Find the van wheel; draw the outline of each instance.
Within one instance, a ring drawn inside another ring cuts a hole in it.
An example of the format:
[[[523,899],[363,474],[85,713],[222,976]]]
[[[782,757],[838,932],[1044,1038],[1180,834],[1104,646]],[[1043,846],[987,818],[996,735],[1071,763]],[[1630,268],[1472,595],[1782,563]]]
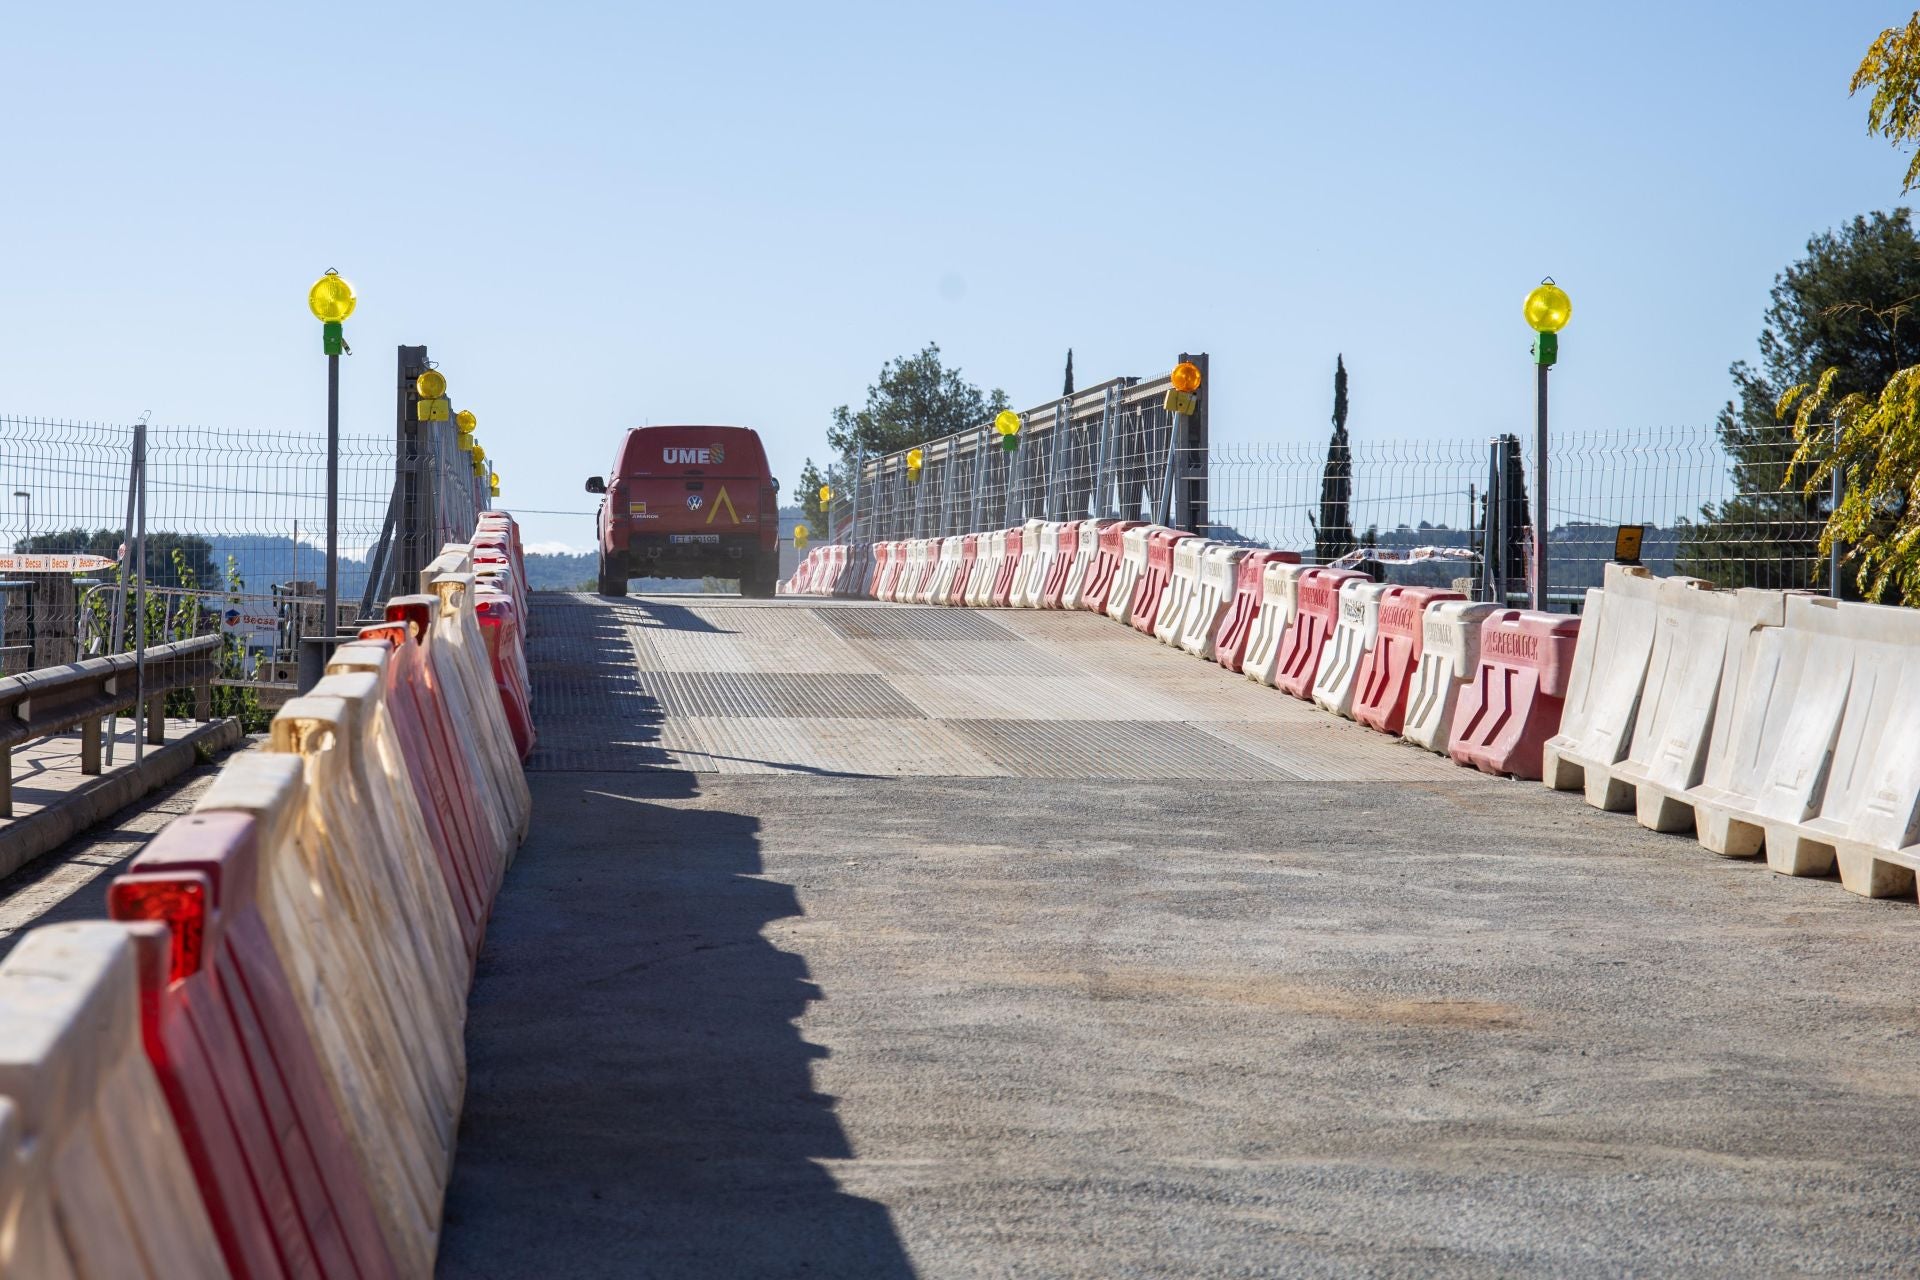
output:
[[[618,555],[610,557],[603,552],[601,556],[598,571],[598,592],[603,595],[617,597],[625,597],[628,593],[628,580],[624,557]]]
[[[740,579],[740,593],[743,598],[756,599],[766,599],[774,597],[778,576],[778,560],[773,558],[757,560],[742,572]]]

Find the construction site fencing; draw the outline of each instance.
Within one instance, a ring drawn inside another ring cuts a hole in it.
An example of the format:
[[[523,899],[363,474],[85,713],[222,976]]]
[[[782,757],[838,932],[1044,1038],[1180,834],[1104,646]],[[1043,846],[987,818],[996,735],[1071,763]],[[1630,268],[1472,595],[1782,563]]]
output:
[[[1030,411],[1019,450],[1007,455],[974,433],[928,443],[917,482],[906,478],[902,453],[863,466],[859,491],[836,492],[833,507],[836,541],[938,536],[1008,527],[1027,519],[1152,518],[1170,466],[1187,501],[1170,503],[1168,523],[1224,541],[1298,552],[1308,564],[1376,559],[1395,580],[1436,585],[1486,575],[1488,493],[1504,492],[1508,501],[1493,503],[1495,566],[1503,556],[1507,595],[1525,597],[1535,458],[1531,430],[1511,436],[1465,433],[1429,439],[1353,439],[1341,450],[1327,438],[1265,439],[1216,431],[1196,444],[1170,444],[1155,385],[1121,382],[1076,395],[1057,444],[1033,422],[1052,423],[1047,410]],[[1825,493],[1808,496],[1790,466],[1796,446],[1788,429],[1729,448],[1712,425],[1555,433],[1550,441],[1549,595],[1562,607],[1572,607],[1586,589],[1600,586],[1622,525],[1639,529],[1639,559],[1658,574],[1688,573],[1725,585],[1832,592],[1833,559],[1818,546],[1831,499]],[[1121,401],[1103,420],[1104,399]]]
[[[1177,359],[1194,363],[1204,374],[1195,412],[1176,417],[1165,409],[1170,378],[1114,378],[1027,410],[1011,449],[992,422],[877,457],[858,460],[851,475],[839,480],[830,505],[831,525],[836,542],[943,536],[1001,528],[1032,518],[1060,520],[1102,515],[1161,519],[1184,525],[1206,519],[1208,477],[1206,355],[1182,355]]]

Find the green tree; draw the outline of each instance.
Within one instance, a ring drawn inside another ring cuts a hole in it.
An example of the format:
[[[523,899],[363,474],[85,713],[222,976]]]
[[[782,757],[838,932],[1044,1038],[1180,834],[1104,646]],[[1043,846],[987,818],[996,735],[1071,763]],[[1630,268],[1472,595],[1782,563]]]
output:
[[[1350,440],[1347,427],[1348,407],[1348,379],[1342,355],[1337,355],[1334,379],[1333,429],[1324,466],[1318,520],[1309,517],[1315,529],[1314,562],[1327,565],[1355,548],[1354,532],[1351,524],[1350,507],[1352,494]]]
[[[920,352],[885,362],[876,383],[868,387],[866,405],[857,411],[846,405],[835,408],[827,439],[844,465],[850,466],[857,457],[873,458],[981,425],[1010,405],[1005,393],[998,388],[988,393],[965,379],[959,369],[944,366],[938,344],[930,342]]]
[[[1067,351],[1062,395],[1067,398],[1074,394],[1073,352],[1070,347]]]
[[[1795,470],[1795,427],[1781,420],[1781,396],[1830,372],[1826,395],[1799,401],[1805,434],[1831,434],[1831,405],[1852,395],[1876,395],[1900,370],[1920,361],[1920,323],[1908,313],[1920,294],[1920,244],[1905,208],[1862,216],[1809,240],[1806,255],[1777,275],[1759,342],[1759,366],[1737,361],[1730,369],[1737,394],[1718,415],[1717,432],[1730,457],[1734,496],[1702,507],[1702,521],[1686,530],[1677,567],[1725,585],[1817,590],[1827,584],[1821,536],[1828,514],[1823,488],[1807,485],[1808,461]],[[1814,441],[1809,458],[1831,449],[1823,442]],[[1815,413],[1824,407],[1830,415],[1814,423]]]
[[[828,532],[827,510],[819,500],[819,490],[823,485],[832,483],[828,475],[817,466],[812,458],[808,456],[800,474],[800,504],[814,538],[824,539]]]

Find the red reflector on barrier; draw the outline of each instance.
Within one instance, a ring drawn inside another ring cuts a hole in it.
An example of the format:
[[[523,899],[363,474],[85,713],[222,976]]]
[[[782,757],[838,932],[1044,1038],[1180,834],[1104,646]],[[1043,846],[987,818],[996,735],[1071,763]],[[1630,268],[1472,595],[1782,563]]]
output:
[[[203,874],[187,873],[176,877],[162,878],[121,877],[109,887],[108,908],[110,917],[117,920],[146,920],[166,923],[170,930],[169,955],[169,981],[177,982],[199,971],[202,961],[209,896],[209,883]]]

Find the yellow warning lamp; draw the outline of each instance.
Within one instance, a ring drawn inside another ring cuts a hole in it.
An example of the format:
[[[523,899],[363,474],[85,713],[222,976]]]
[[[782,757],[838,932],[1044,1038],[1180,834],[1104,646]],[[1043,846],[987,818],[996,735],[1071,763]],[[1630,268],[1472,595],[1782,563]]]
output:
[[[1175,366],[1170,375],[1170,381],[1175,390],[1188,394],[1196,393],[1202,383],[1202,375],[1197,365],[1183,361]]]
[[[1021,428],[1021,420],[1018,414],[1010,410],[1004,410],[997,415],[994,421],[994,428],[1002,437],[1009,437],[1017,435]]]
[[[476,463],[485,463],[487,455],[483,447],[476,441],[474,444],[471,452]]]
[[[824,507],[831,502],[832,494],[831,486],[823,484],[818,491],[818,496],[820,504]]]
[[[489,496],[495,498],[500,497],[500,475],[496,472],[492,472],[489,478]]]
[[[924,451],[920,448],[916,447],[907,451],[905,460],[909,482],[917,482],[920,478],[924,463]]]
[[[795,549],[803,552],[810,537],[808,525],[802,524],[795,527],[792,536]]]
[[[356,293],[350,283],[335,270],[330,269],[309,288],[308,303],[311,314],[323,324],[323,349],[325,354],[332,356],[341,354],[345,348],[342,324],[354,311],[357,301]]]
[[[1524,304],[1524,313],[1527,324],[1537,333],[1557,333],[1570,321],[1571,303],[1569,296],[1549,277],[1529,293]]]
[[[477,427],[477,418],[473,411],[464,409],[456,414],[454,419],[459,431],[470,437]]]
[[[428,368],[417,375],[415,385],[417,399],[415,407],[416,421],[429,422],[446,422],[451,418],[450,402],[447,397],[447,379],[438,369]]]

